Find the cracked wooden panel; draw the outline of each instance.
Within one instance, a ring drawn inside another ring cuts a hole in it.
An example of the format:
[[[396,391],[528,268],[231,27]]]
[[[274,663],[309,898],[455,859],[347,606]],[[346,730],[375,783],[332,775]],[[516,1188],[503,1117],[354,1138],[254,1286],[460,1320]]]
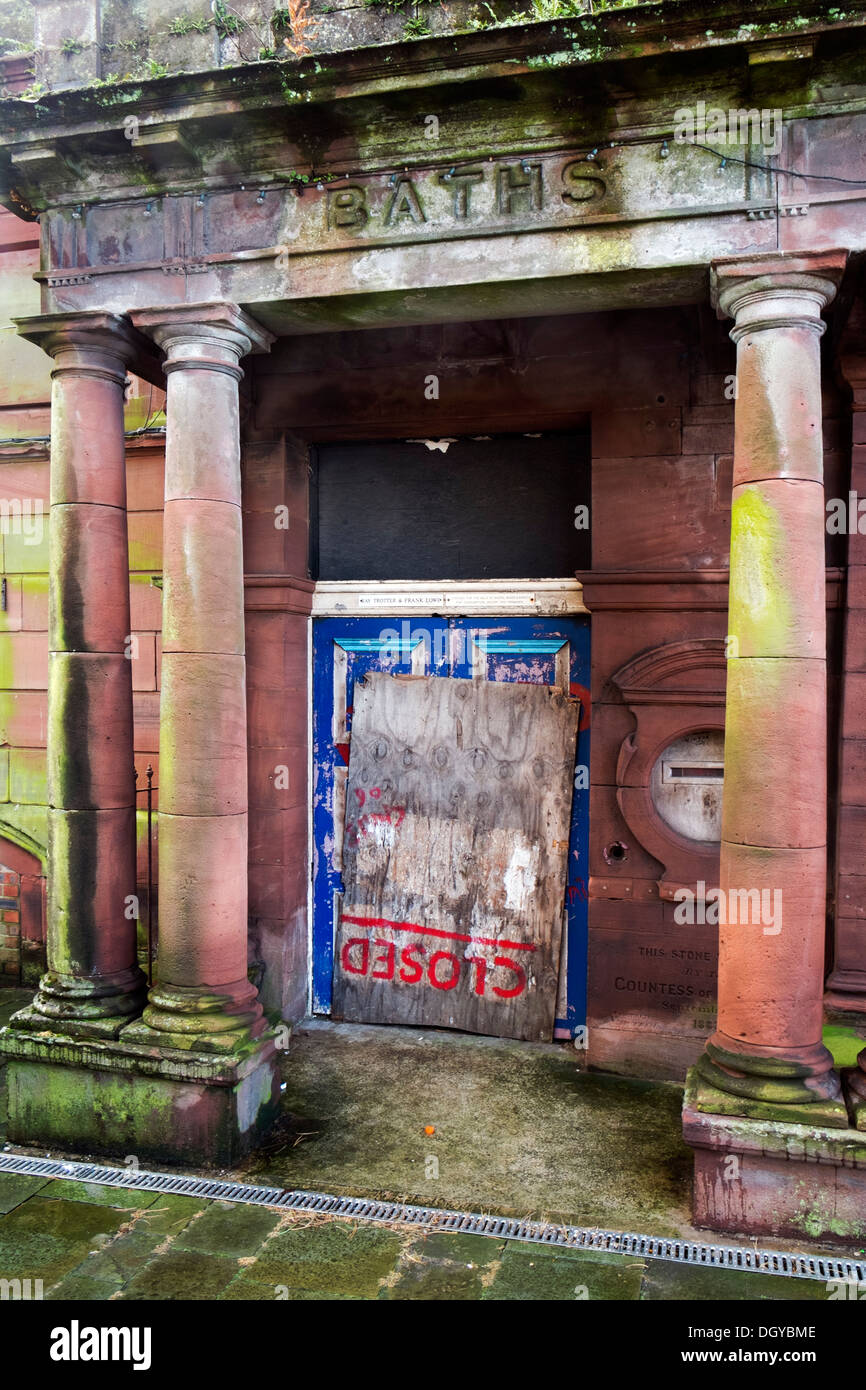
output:
[[[347,1020],[451,1027],[484,1034],[538,1040],[552,1038],[558,980],[576,740],[580,709],[557,689],[541,685],[375,674],[356,685],[343,852],[344,895],[335,962],[335,1013]]]

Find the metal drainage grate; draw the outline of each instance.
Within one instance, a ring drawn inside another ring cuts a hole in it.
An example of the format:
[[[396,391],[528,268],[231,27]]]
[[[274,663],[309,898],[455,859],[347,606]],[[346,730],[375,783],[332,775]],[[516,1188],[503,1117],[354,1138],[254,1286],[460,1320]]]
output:
[[[514,1218],[491,1216],[357,1197],[339,1197],[323,1193],[250,1185],[223,1180],[176,1175],[36,1157],[6,1152],[0,1155],[0,1173],[71,1180],[127,1189],[190,1196],[290,1210],[312,1212],[387,1225],[411,1226],[419,1229],[477,1234],[500,1239],[519,1240],[568,1250],[599,1251],[635,1257],[645,1257],[691,1265],[747,1271],[787,1277],[866,1284],[866,1262],[836,1257],[756,1249],[750,1246],[720,1245]]]

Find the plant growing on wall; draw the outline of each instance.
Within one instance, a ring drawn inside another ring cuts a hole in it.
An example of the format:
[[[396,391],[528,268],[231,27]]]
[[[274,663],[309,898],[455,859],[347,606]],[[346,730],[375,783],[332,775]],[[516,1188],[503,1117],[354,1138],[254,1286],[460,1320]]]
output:
[[[241,31],[242,23],[240,18],[228,9],[223,0],[217,0],[213,7],[214,25],[220,38],[223,39],[237,35]]]
[[[272,21],[275,29],[289,29],[289,34],[283,40],[284,47],[297,58],[305,57],[312,51],[309,42],[315,35],[319,22],[309,13],[309,0],[288,0],[287,7],[275,11]]]

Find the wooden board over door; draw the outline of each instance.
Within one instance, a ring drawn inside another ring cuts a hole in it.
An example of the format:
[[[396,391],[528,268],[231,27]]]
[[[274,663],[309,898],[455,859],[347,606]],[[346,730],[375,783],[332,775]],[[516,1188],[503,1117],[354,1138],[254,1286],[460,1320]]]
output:
[[[334,982],[335,1012],[348,1020],[452,1027],[483,1034],[533,1040],[551,1040],[554,1022],[579,707],[557,689],[542,685],[376,674],[356,685],[343,850],[344,897],[338,936]]]

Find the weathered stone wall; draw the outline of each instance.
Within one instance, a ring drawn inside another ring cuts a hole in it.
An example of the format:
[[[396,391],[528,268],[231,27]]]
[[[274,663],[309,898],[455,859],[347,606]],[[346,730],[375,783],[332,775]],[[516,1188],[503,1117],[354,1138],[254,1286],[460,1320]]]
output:
[[[308,56],[489,28],[498,20],[516,23],[582,15],[591,8],[581,0],[495,0],[488,4],[471,0],[354,0],[285,0],[237,0],[212,6],[209,0],[78,0],[0,0],[0,54],[32,54],[34,80],[44,90],[57,90],[113,81],[124,76],[153,77],[279,59],[292,63]],[[633,0],[618,0],[594,8],[626,7]]]

